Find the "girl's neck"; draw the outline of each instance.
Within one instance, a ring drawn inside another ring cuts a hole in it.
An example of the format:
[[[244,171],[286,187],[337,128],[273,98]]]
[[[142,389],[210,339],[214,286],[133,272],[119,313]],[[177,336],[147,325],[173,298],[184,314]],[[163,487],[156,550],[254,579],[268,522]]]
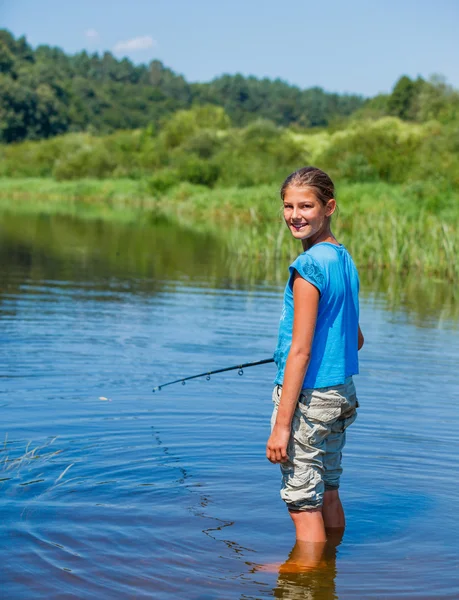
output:
[[[301,239],[304,252],[309,249],[313,246],[319,243],[326,242],[335,245],[340,245],[336,239],[329,228],[326,231],[322,232],[315,237],[309,238],[302,240]]]

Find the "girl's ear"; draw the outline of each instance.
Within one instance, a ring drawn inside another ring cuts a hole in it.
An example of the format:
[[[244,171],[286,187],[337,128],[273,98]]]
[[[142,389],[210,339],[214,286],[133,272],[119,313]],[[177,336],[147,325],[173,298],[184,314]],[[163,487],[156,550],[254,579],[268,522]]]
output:
[[[335,212],[336,208],[336,201],[333,197],[332,199],[329,199],[326,205],[325,210],[325,214],[328,218],[329,217]]]

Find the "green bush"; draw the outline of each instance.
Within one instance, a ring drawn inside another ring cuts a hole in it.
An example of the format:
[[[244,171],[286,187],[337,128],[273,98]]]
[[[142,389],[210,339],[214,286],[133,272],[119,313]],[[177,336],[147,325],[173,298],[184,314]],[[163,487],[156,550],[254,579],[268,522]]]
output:
[[[52,175],[55,163],[61,157],[78,151],[88,144],[89,135],[84,134],[70,134],[53,138],[48,140],[36,141],[28,141],[20,143],[0,146],[0,172],[2,176],[15,177],[48,177]]]
[[[219,177],[220,171],[219,166],[211,161],[204,160],[195,155],[190,155],[187,157],[183,157],[178,165],[179,180],[188,182],[199,185],[203,185],[211,187],[215,184]]]
[[[121,131],[102,137],[85,134],[70,134],[45,140],[0,146],[0,177],[54,177],[58,180],[73,180],[81,178],[126,178],[151,180],[152,189],[162,191],[184,181],[209,187],[250,187],[267,184],[279,185],[290,172],[311,162],[329,172],[336,182],[384,182],[405,184],[422,181],[434,181],[440,191],[459,186],[459,124],[443,124],[437,121],[421,124],[405,122],[393,117],[355,122],[338,131],[325,130],[314,134],[281,128],[266,120],[258,120],[241,129],[225,129],[228,123],[224,110],[217,107],[201,107],[176,114],[157,136],[152,129]]]
[[[169,149],[176,148],[192,137],[199,131],[205,129],[218,130],[227,130],[230,126],[230,122],[229,118],[222,107],[207,105],[202,106],[196,106],[189,110],[181,110],[172,115],[164,124],[160,134],[160,138],[165,147]]]
[[[422,126],[415,126],[402,123],[399,119],[387,117],[376,121],[369,121],[355,124],[350,128],[332,135],[329,146],[319,155],[318,163],[335,178],[344,177],[350,180],[353,170],[347,167],[349,175],[345,176],[346,166],[358,163],[357,176],[374,177],[392,183],[399,183],[404,182],[413,165],[418,158],[418,152],[422,142]]]
[[[240,130],[233,130],[228,134],[225,144],[214,159],[220,168],[219,185],[245,187],[280,182],[292,171],[305,164],[307,155],[303,145],[288,130],[278,127],[269,121],[259,120]]]
[[[217,151],[221,149],[225,140],[219,133],[221,132],[208,129],[204,129],[197,132],[191,137],[180,147],[182,151],[194,153],[201,159],[209,159],[216,154]]]
[[[86,177],[91,177],[100,179],[112,176],[117,167],[114,156],[105,148],[101,145],[96,148],[84,148],[75,153],[63,157],[54,164],[53,175],[57,180],[67,180],[80,179]]]
[[[335,169],[335,175],[338,180],[344,180],[356,182],[366,182],[378,180],[378,174],[375,168],[371,165],[366,157],[361,154],[346,153],[342,159],[338,160]]]
[[[440,125],[434,121],[425,126],[426,134],[419,149],[416,159],[412,163],[411,168],[407,174],[407,179],[412,180],[426,180],[435,181],[439,188],[459,187],[459,125]]]
[[[155,173],[147,179],[147,190],[154,195],[158,193],[162,194],[177,184],[180,179],[179,174],[177,170],[169,169],[164,169]]]

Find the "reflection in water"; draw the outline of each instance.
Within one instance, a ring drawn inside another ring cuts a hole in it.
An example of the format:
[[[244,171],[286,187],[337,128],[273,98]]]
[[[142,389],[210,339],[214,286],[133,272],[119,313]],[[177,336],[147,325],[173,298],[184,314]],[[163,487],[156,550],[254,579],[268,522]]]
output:
[[[94,281],[96,291],[116,288],[117,282],[129,280],[129,285],[135,287],[136,292],[156,292],[163,287],[163,282],[173,280],[192,281],[196,286],[203,282],[216,288],[246,288],[254,284],[275,285],[284,284],[288,268],[285,261],[270,262],[229,254],[218,240],[209,233],[187,230],[162,219],[152,219],[135,225],[111,221],[81,220],[75,217],[54,215],[37,215],[31,216],[2,214],[0,228],[0,261],[2,268],[0,291],[13,292],[21,282],[17,278],[18,272],[30,283],[64,278],[70,282]],[[426,277],[421,279],[418,273],[402,276],[386,271],[375,272],[361,270],[362,296],[372,296],[392,311],[404,310],[409,320],[417,325],[441,327],[445,321],[459,321],[459,289],[449,282]]]
[[[261,567],[261,571],[274,571],[278,572],[277,582],[273,590],[273,596],[282,600],[334,600],[338,598],[335,585],[337,548],[341,542],[342,532],[329,533],[326,543],[313,543],[301,541],[297,541],[291,551],[287,560],[282,565],[266,565]],[[259,570],[255,567],[254,571]]]
[[[2,215],[0,229],[1,236],[0,259],[7,272],[16,273],[19,266],[28,279],[40,281],[65,277],[72,282],[96,280],[100,287],[105,287],[108,279],[143,278],[138,283],[140,292],[145,281],[170,279],[171,273],[179,273],[191,279],[212,273],[221,259],[215,240],[206,233],[198,234],[173,226],[166,221],[160,220],[135,226],[115,222],[83,221],[72,217],[41,215],[28,217],[6,214]]]
[[[402,276],[387,270],[381,272],[369,271],[364,271],[360,273],[363,295],[374,294],[391,311],[397,311],[402,310],[406,313],[408,320],[418,326],[441,327],[448,321],[447,327],[451,327],[453,321],[459,321],[459,287],[448,281],[426,276],[421,278],[418,273],[408,273]]]

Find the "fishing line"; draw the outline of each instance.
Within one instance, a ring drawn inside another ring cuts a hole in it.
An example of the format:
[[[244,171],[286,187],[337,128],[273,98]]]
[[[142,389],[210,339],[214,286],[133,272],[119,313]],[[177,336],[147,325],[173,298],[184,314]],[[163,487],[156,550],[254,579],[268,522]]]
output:
[[[206,380],[210,380],[210,376],[214,374],[220,373],[233,370],[238,370],[238,375],[243,376],[243,369],[250,367],[274,362],[274,358],[270,358],[254,362],[246,363],[224,368],[210,371],[199,374],[186,377],[162,384],[153,388],[152,392],[160,391],[163,387],[178,383],[182,383],[182,385],[185,385],[185,382],[189,380],[202,377],[206,377]]]

